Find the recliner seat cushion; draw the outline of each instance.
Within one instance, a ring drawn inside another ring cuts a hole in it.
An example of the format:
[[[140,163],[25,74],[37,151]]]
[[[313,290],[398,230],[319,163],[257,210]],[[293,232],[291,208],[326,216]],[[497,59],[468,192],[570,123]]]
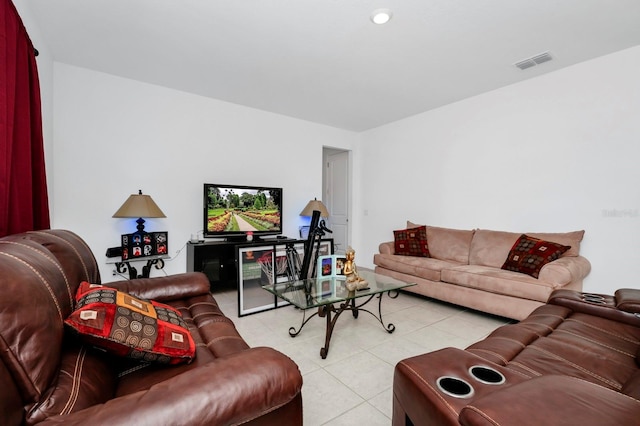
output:
[[[565,307],[553,305],[543,305],[520,323],[500,327],[483,340],[469,346],[467,350],[490,361],[499,363],[530,377],[555,374],[577,377],[620,392],[625,383],[634,376],[638,368],[635,361],[635,355],[640,345],[640,328],[627,324],[596,316],[573,311]]]
[[[117,377],[116,371],[112,356],[96,350],[79,342],[73,342],[70,337],[66,342],[61,358],[60,370],[50,389],[44,392],[44,398],[29,409],[27,424],[33,424],[57,415],[67,415],[98,404],[104,403],[113,398],[116,389]]]

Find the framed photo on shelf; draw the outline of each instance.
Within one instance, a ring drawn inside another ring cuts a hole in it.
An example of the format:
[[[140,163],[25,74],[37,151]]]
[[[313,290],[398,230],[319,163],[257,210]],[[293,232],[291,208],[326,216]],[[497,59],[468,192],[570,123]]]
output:
[[[346,257],[342,255],[327,255],[323,256],[319,256],[317,264],[317,278],[334,277],[344,276],[344,265],[346,261]]]
[[[138,258],[160,255],[168,255],[168,232],[154,232],[150,233],[142,232],[138,232],[130,234],[121,234],[122,261]]]

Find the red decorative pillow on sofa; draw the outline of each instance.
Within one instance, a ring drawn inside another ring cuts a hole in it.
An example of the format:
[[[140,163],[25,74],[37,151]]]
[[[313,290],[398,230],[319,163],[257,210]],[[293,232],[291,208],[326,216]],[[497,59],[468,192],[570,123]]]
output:
[[[502,269],[527,274],[537,279],[543,266],[557,259],[572,247],[542,240],[522,234],[512,247],[504,264],[502,265]]]
[[[149,362],[168,364],[176,364],[192,360],[195,354],[195,343],[179,311],[172,307],[153,301],[146,301],[108,287],[92,285],[83,281],[79,288],[76,297],[77,305],[75,310],[64,322],[76,331],[85,342],[113,354]]]
[[[421,226],[402,230],[398,230],[394,231],[394,250],[395,254],[400,255],[425,257],[429,257],[429,253],[427,241],[426,226]]]

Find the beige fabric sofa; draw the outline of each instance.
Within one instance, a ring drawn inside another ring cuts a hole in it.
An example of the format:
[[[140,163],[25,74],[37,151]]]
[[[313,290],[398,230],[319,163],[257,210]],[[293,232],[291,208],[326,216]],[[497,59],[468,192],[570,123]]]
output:
[[[590,262],[578,253],[585,231],[561,233],[524,233],[529,236],[572,247],[558,259],[545,265],[537,278],[521,273],[501,269],[511,249],[522,233],[478,229],[474,230],[462,230],[427,226],[427,238],[430,257],[415,257],[394,254],[394,241],[386,242],[379,245],[379,253],[374,255],[375,272],[417,284],[405,290],[411,292],[485,312],[518,320],[524,319],[536,308],[546,303],[553,290],[562,289],[581,291],[583,280],[591,270]],[[417,226],[408,221],[408,228]]]

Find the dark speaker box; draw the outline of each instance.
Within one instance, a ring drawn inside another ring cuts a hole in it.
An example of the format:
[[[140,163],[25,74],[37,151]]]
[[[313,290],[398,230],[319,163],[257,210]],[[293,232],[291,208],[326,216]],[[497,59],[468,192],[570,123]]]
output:
[[[106,256],[110,258],[122,256],[122,247],[111,247],[113,248],[108,248],[106,252]]]

